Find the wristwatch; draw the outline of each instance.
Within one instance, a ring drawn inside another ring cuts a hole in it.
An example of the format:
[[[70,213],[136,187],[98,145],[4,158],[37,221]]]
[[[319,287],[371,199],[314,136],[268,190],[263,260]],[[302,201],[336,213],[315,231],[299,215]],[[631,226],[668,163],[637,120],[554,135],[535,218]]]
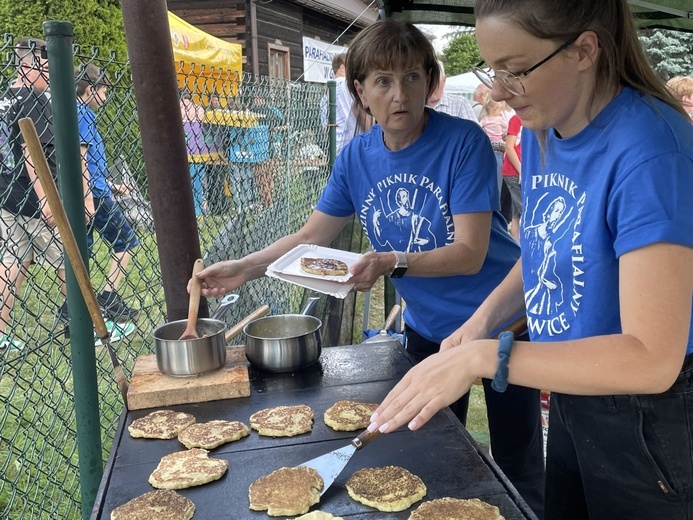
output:
[[[392,251],[396,257],[396,263],[393,269],[388,276],[391,278],[402,278],[405,274],[408,268],[406,253],[397,251]]]

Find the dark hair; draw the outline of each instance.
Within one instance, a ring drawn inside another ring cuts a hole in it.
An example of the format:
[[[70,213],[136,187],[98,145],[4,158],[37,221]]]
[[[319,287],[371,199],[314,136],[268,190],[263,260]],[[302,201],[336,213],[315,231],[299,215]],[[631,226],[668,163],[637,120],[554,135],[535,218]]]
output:
[[[87,86],[91,86],[95,88],[99,86],[105,86],[110,87],[111,83],[106,74],[106,72],[101,70],[93,64],[90,63],[85,65],[81,65],[75,69],[75,76],[77,83],[76,92],[78,96],[82,96],[85,94]]]
[[[342,65],[345,65],[346,57],[346,53],[341,53],[333,56],[332,62],[331,65],[333,72],[336,73]]]
[[[43,39],[25,37],[17,40],[14,51],[14,64],[18,66],[22,63],[28,63],[32,65],[36,65],[36,59],[39,58],[47,59],[46,43]]]
[[[663,82],[652,69],[638,39],[633,17],[626,0],[475,0],[475,18],[496,17],[511,21],[527,32],[539,38],[555,40],[558,44],[562,44],[585,31],[595,31],[601,48],[596,65],[594,92],[590,101],[593,107],[597,95],[615,96],[621,87],[628,86],[642,93],[659,99],[687,117],[682,107],[666,88]]]
[[[354,79],[362,83],[372,70],[383,70],[404,69],[413,64],[421,64],[424,70],[430,74],[430,84],[426,99],[437,89],[440,79],[440,72],[435,52],[430,42],[422,32],[411,23],[390,19],[385,19],[375,23],[360,32],[350,44],[346,61],[346,73],[348,88],[360,107],[361,102],[354,85]]]

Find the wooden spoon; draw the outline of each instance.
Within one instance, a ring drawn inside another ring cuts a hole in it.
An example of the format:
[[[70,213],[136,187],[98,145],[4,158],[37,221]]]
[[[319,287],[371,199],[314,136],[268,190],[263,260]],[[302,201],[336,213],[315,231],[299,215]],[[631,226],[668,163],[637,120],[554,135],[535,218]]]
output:
[[[179,340],[191,340],[199,338],[196,328],[197,317],[198,315],[201,292],[201,282],[196,276],[204,267],[204,263],[202,259],[197,259],[194,264],[192,274],[192,282],[190,295],[187,326]]]

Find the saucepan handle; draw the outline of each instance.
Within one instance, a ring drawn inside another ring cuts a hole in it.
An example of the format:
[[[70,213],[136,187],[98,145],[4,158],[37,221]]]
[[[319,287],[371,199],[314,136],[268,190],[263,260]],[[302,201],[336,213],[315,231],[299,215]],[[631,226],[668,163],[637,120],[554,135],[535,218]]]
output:
[[[257,309],[243,319],[231,328],[225,333],[225,341],[227,343],[240,334],[243,330],[245,326],[252,321],[263,317],[269,313],[270,309],[268,305],[264,305]]]
[[[305,315],[313,315],[316,308],[321,298],[318,296],[312,296],[308,298],[308,299],[306,304],[302,310],[301,310],[300,314]]]
[[[232,294],[225,295],[220,302],[219,306],[211,317],[212,319],[221,320],[228,310],[232,304],[238,300],[239,296],[238,294]]]

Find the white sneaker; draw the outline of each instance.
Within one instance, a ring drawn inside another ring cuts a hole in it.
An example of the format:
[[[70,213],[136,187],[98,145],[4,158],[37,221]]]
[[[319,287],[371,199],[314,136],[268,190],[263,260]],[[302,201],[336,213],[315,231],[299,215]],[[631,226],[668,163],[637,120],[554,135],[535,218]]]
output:
[[[135,325],[131,322],[117,323],[110,320],[106,320],[105,323],[110,336],[110,342],[114,343],[129,335],[135,331]],[[94,336],[96,346],[102,346],[102,342],[95,331]]]
[[[6,334],[0,334],[0,350],[5,350],[14,351],[18,352],[23,350],[25,346],[25,343],[19,340],[15,339],[10,336]]]

